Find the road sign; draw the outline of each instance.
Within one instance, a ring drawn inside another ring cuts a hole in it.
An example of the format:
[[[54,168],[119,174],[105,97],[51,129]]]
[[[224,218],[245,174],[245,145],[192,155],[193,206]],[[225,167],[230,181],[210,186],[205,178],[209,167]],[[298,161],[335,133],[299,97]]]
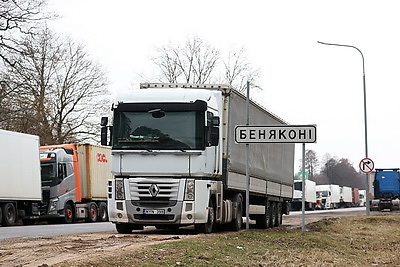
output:
[[[303,172],[298,172],[298,180],[302,180]],[[304,176],[306,181],[307,180],[309,179],[308,175],[309,177],[308,172],[303,173],[306,174]]]
[[[365,158],[361,160],[359,164],[359,169],[360,167],[361,172],[366,173],[371,173],[374,169],[374,162],[369,158]]]
[[[235,127],[235,142],[238,143],[316,143],[316,125],[279,125],[257,126],[243,126],[239,125]]]

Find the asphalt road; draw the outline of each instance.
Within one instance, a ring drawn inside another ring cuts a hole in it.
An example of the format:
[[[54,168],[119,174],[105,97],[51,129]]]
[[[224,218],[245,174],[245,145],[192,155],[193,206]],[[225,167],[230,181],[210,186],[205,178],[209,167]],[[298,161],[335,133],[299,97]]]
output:
[[[41,237],[63,235],[67,234],[90,233],[95,232],[116,231],[114,225],[110,222],[104,222],[102,223],[99,222],[95,223],[84,223],[62,224],[52,224],[21,226],[4,227],[0,227],[0,239],[13,238],[36,237]]]
[[[13,238],[43,237],[56,236],[60,235],[73,234],[87,233],[102,232],[112,231],[116,233],[115,227],[112,223],[108,222],[102,223],[84,223],[62,224],[52,224],[36,225],[22,226],[4,227],[0,227],[0,239]],[[306,211],[305,214],[313,214],[335,212],[349,212],[360,211],[365,210],[365,207],[361,207],[357,208],[351,208],[330,210],[326,210]],[[293,216],[297,216],[302,215],[302,211],[294,211],[287,217]]]

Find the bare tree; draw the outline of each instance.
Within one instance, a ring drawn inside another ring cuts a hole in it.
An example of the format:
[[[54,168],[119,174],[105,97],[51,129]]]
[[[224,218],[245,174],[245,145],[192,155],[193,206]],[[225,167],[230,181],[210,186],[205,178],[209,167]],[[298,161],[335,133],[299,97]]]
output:
[[[258,87],[257,80],[260,76],[260,71],[253,68],[246,58],[244,47],[237,51],[230,51],[226,59],[221,59],[220,51],[213,47],[205,41],[197,37],[187,39],[184,46],[170,43],[167,45],[157,48],[155,55],[151,60],[156,64],[161,71],[159,80],[173,83],[223,83],[231,85],[244,92],[248,80],[252,85]]]
[[[8,52],[20,52],[16,43],[20,36],[29,35],[34,33],[38,27],[38,23],[44,20],[56,16],[43,11],[47,4],[47,0],[1,0],[0,5],[0,57],[9,64],[16,64],[7,57]]]
[[[229,51],[229,54],[226,60],[223,60],[224,65],[225,69],[225,74],[223,82],[233,86],[241,91],[245,91],[247,86],[247,81],[249,81],[252,86],[261,89],[261,87],[258,83],[258,79],[260,78],[260,69],[254,69],[252,65],[248,61],[245,55],[245,50],[243,46],[242,48],[236,51]]]
[[[308,173],[310,179],[313,180],[316,174],[316,169],[318,168],[319,164],[319,163],[316,152],[313,150],[307,149],[305,152],[305,168]]]
[[[13,110],[6,123],[2,122],[8,129],[39,135],[41,139],[41,144],[56,144],[70,142],[83,141],[98,135],[98,130],[94,130],[98,124],[99,112],[105,105],[100,102],[106,98],[107,93],[105,88],[106,84],[105,75],[99,66],[89,58],[83,46],[75,43],[69,39],[60,39],[46,28],[39,33],[28,37],[23,40],[18,48],[23,53],[16,53],[9,55],[11,59],[19,64],[9,64],[5,76],[13,92],[6,101],[13,102]]]
[[[205,83],[209,81],[211,74],[215,68],[219,55],[218,51],[200,38],[196,37],[192,39],[188,39],[183,47],[170,43],[167,45],[156,49],[156,56],[152,58],[153,62],[160,68],[162,79],[166,79],[169,83],[177,83],[181,82],[186,83]]]

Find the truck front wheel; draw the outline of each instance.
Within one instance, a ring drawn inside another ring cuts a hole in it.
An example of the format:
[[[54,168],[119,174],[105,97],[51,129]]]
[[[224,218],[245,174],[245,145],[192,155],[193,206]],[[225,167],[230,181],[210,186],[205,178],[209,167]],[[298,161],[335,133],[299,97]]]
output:
[[[116,229],[118,233],[125,234],[131,234],[133,229],[134,229],[133,225],[131,224],[116,224]]]
[[[208,234],[212,232],[214,227],[215,221],[215,213],[214,206],[211,200],[209,202],[208,209],[208,213],[207,222],[204,224],[199,224],[195,225],[195,230],[200,233]]]
[[[64,219],[65,223],[69,224],[73,222],[75,218],[75,209],[73,205],[74,204],[67,203],[65,204],[64,213]]]
[[[5,203],[2,207],[2,225],[5,226],[11,226],[15,224],[17,218],[17,214],[16,209],[13,203]]]

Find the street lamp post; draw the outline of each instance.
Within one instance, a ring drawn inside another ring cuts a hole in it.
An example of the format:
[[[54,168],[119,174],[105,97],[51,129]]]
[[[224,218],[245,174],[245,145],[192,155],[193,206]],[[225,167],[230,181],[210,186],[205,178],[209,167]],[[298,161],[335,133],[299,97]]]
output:
[[[361,55],[362,59],[363,77],[363,84],[364,104],[364,124],[365,144],[365,158],[368,158],[368,152],[367,123],[367,119],[366,98],[366,90],[365,73],[364,56],[360,49],[354,46],[348,45],[339,44],[331,43],[327,43],[318,41],[318,43],[325,45],[329,45],[347,47],[353,48],[357,50]],[[370,175],[366,174],[366,186],[367,184],[366,193],[366,215],[368,216],[370,215],[370,211],[369,190],[369,176]]]

